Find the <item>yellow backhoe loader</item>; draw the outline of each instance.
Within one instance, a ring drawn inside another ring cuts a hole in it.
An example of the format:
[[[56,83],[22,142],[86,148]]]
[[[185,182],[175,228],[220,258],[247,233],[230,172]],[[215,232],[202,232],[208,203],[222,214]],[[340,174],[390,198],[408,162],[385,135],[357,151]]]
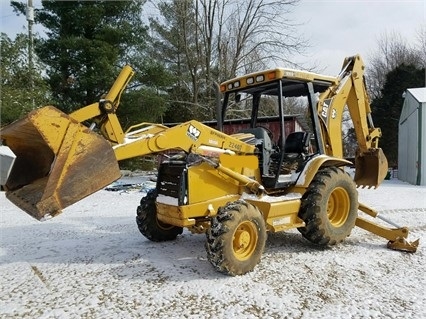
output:
[[[120,178],[119,161],[124,159],[165,152],[171,155],[159,165],[156,187],[147,193],[137,208],[136,222],[141,233],[152,241],[174,240],[186,228],[192,232],[206,234],[206,248],[208,260],[218,271],[231,275],[240,275],[251,271],[260,261],[268,233],[297,228],[306,239],[318,245],[333,245],[343,241],[350,233],[353,227],[357,226],[387,239],[389,248],[414,252],[419,243],[407,241],[409,230],[405,227],[386,227],[360,216],[362,212],[373,217],[381,217],[371,208],[358,202],[357,187],[377,187],[383,180],[388,171],[386,158],[378,144],[382,131],[373,125],[368,97],[364,81],[364,65],[359,55],[345,58],[341,73],[337,76],[328,76],[297,70],[277,68],[249,74],[226,81],[219,86],[224,100],[218,112],[217,130],[194,120],[171,127],[149,123],[141,123],[124,132],[116,115],[122,93],[133,75],[131,67],[125,66],[105,98],[68,115],[51,106],[38,109],[0,131],[2,143],[14,153],[13,166],[1,170],[10,173],[3,187],[9,200],[38,220],[50,218],[60,213],[62,209],[99,190]],[[285,133],[284,103],[289,98],[298,98],[307,105],[311,131]],[[353,163],[343,159],[342,138],[342,121],[345,108],[350,112],[358,142],[354,179],[344,170]],[[250,127],[235,134],[224,134],[223,129],[228,110],[233,102],[252,111]],[[257,123],[263,107],[275,107],[280,119],[279,137]],[[82,125],[90,120],[92,125]]]

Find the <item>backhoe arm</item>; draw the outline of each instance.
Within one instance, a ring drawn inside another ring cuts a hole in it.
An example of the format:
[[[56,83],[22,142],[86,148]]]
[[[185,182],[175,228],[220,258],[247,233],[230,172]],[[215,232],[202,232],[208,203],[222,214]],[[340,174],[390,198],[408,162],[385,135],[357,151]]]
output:
[[[318,113],[322,121],[326,140],[326,151],[328,155],[339,157],[343,157],[342,140],[342,129],[344,110],[346,105],[352,119],[359,147],[361,152],[367,152],[372,148],[378,148],[378,140],[381,135],[380,129],[374,127],[371,116],[370,102],[364,81],[364,65],[359,55],[346,58],[341,72],[339,76],[339,80],[335,85],[331,86],[323,93],[319,96]]]
[[[345,59],[342,70],[339,76],[339,80],[336,84],[331,86],[320,95],[318,103],[318,115],[321,121],[321,132],[325,147],[326,155],[343,158],[342,132],[343,114],[346,106],[352,120],[356,136],[358,147],[356,158],[355,182],[359,186],[377,187],[384,179],[388,170],[387,160],[381,149],[378,146],[378,142],[381,135],[381,130],[374,127],[371,115],[370,102],[365,83],[364,74],[364,65],[359,55]]]

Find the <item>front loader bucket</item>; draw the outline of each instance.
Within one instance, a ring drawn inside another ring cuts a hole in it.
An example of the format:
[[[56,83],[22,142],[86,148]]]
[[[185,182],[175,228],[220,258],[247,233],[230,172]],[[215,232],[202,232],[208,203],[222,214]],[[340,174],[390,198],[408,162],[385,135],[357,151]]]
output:
[[[379,186],[386,176],[388,172],[388,164],[387,159],[383,152],[381,148],[376,148],[363,153],[357,152],[355,160],[355,175],[354,179],[357,186],[370,188]]]
[[[38,220],[55,216],[60,213],[62,209],[103,188],[120,177],[120,172],[116,158],[111,145],[101,136],[93,132],[66,114],[51,106],[47,106],[30,112],[26,117],[3,128],[0,133],[3,144],[7,145],[16,156],[15,162],[5,185],[6,197],[17,206]]]

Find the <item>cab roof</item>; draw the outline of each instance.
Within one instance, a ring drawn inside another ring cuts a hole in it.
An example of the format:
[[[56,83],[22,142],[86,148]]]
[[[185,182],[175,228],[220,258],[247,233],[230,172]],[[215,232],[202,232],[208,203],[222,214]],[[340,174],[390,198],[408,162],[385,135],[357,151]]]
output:
[[[286,96],[298,96],[306,94],[306,83],[311,82],[313,85],[315,92],[322,92],[332,85],[338,84],[338,77],[323,75],[311,72],[284,68],[276,68],[252,73],[231,79],[220,84],[221,93],[232,92],[241,92],[253,94],[257,92],[262,92],[263,94],[274,95],[278,94],[276,84],[279,79],[282,83],[283,93]]]

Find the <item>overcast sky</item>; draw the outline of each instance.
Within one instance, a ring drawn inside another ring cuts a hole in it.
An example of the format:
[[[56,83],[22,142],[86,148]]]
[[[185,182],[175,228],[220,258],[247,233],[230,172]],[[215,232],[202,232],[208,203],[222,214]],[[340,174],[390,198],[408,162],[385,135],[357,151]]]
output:
[[[367,65],[368,59],[378,48],[378,39],[386,33],[397,32],[410,44],[414,46],[421,26],[426,27],[426,0],[340,0],[302,0],[293,13],[295,18],[304,25],[300,27],[300,31],[306,36],[312,46],[308,51],[313,60],[317,61],[320,66],[325,68],[327,74],[334,75],[339,73],[344,57],[360,53]]]
[[[309,64],[316,64],[321,68],[323,73],[334,75],[338,74],[344,58],[359,53],[368,66],[368,58],[378,49],[378,39],[386,33],[397,32],[411,45],[416,44],[416,38],[421,26],[426,26],[426,0],[309,0],[302,0],[295,8],[292,14],[292,18],[295,23],[300,23],[299,32],[304,35],[311,45],[305,56],[295,57],[293,61]],[[27,32],[27,24],[25,16],[16,16],[9,5],[9,1],[1,0],[1,31],[13,38],[17,32]],[[35,8],[41,8],[41,0],[33,0]],[[35,31],[40,31],[40,28],[35,27]]]

